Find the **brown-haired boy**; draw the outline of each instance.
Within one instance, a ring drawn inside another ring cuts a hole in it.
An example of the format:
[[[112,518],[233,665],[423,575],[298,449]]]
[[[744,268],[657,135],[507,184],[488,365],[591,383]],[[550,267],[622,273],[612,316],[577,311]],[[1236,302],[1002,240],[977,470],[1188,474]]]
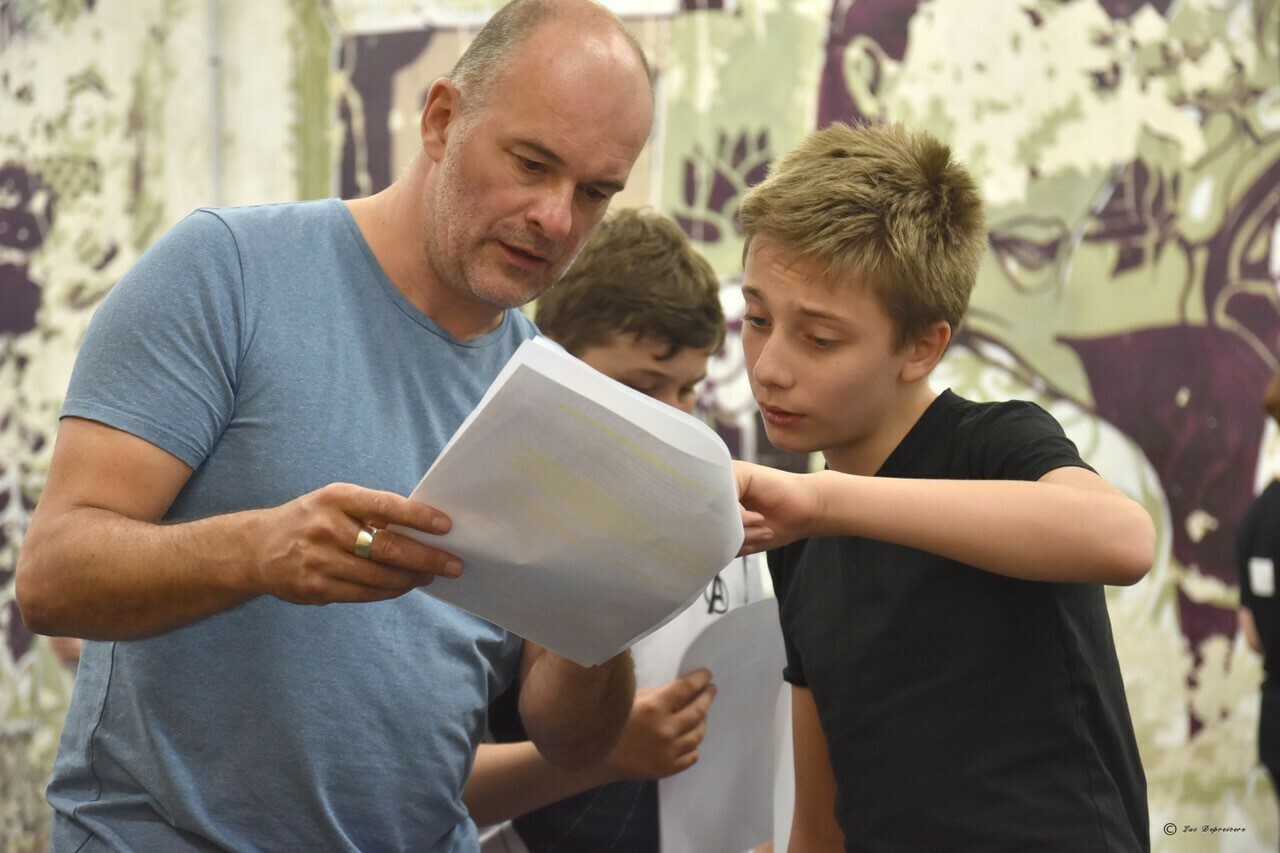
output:
[[[791,851],[1088,850],[1133,851],[1149,848],[1145,785],[1110,629],[1102,585],[1136,583],[1153,561],[1154,528],[1146,512],[1089,469],[1053,417],[1029,402],[981,404],[931,390],[928,380],[964,314],[987,240],[977,185],[940,142],[897,126],[832,126],[814,133],[773,165],[766,180],[743,199],[746,316],[742,338],[750,380],[771,443],[790,451],[823,453],[829,470],[795,475],[745,463],[736,464],[750,551],[767,547],[787,650],[786,680],[792,685],[796,794]]]
[[[622,850],[631,853],[659,853],[658,780],[695,764],[715,688],[706,669],[675,678],[682,653],[702,629],[729,609],[762,598],[763,560],[755,556],[726,567],[691,607],[634,647],[638,690],[633,710],[618,744],[602,764],[580,771],[563,771],[547,763],[526,738],[514,710],[517,694],[515,687],[490,707],[490,731],[498,742],[482,744],[464,798],[479,825],[514,819],[486,849],[509,850],[519,843],[532,852]],[[675,223],[655,212],[622,209],[603,221],[560,283],[537,301],[536,320],[543,333],[601,373],[686,413],[692,412],[708,359],[724,343],[725,327],[716,275]]]

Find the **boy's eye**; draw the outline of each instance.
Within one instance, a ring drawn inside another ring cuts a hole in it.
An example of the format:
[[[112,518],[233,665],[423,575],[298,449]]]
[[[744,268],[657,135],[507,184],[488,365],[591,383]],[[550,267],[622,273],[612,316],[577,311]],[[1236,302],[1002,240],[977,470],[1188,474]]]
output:
[[[814,336],[811,336],[810,340],[817,348],[824,349],[833,347],[836,343],[836,340]]]
[[[744,315],[744,322],[753,327],[761,327],[767,322],[765,318],[753,315]]]
[[[543,170],[543,164],[538,161],[522,157],[519,158],[519,163],[526,171],[535,172]]]

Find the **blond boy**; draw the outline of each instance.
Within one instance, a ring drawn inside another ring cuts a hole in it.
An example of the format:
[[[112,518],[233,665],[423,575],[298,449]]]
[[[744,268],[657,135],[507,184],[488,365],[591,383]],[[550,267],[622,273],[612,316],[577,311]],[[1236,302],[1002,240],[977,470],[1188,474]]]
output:
[[[743,342],[751,385],[772,444],[791,451],[823,453],[828,471],[796,475],[739,462],[737,472],[750,549],[767,548],[786,642],[794,724],[796,799],[790,851],[1079,850],[1137,851],[1149,848],[1145,787],[1108,620],[1102,585],[1135,583],[1153,560],[1154,528],[1145,512],[1088,468],[1053,417],[1031,403],[978,404],[930,387],[928,380],[964,314],[987,236],[976,184],[939,141],[897,126],[832,127],[814,133],[778,162],[743,202],[746,313]]]

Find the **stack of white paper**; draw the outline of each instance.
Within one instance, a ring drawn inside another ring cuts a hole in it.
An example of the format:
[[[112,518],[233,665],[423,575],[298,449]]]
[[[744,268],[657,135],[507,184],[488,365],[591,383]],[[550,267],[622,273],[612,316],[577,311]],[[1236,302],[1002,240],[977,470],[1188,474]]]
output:
[[[410,496],[450,515],[454,528],[443,537],[394,528],[461,557],[464,568],[460,579],[438,578],[423,591],[454,604],[583,665],[595,665],[612,657],[678,614],[736,554],[744,540],[729,452],[719,437],[703,423],[613,381],[541,338],[524,342]]]

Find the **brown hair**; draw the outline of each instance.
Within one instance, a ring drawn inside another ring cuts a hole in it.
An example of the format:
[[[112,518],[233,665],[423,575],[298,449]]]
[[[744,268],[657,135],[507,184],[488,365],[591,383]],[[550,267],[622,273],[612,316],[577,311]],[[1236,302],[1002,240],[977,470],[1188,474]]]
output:
[[[965,168],[953,160],[949,148],[927,133],[910,131],[898,124],[868,124],[853,128],[838,122],[815,132],[772,164],[765,180],[745,194],[739,211],[745,237],[744,262],[755,238],[763,238],[774,248],[825,268],[829,284],[840,278],[851,278],[869,285],[895,324],[897,346],[902,347],[940,319],[957,329],[964,315],[986,244],[985,218],[977,186]]]
[[[537,300],[535,319],[541,330],[571,353],[578,354],[587,347],[606,344],[614,334],[621,332],[662,341],[668,345],[667,358],[685,349],[717,350],[724,341],[725,323],[719,299],[719,281],[709,263],[695,251],[687,237],[673,221],[653,211],[621,209],[605,218],[559,283]]]

